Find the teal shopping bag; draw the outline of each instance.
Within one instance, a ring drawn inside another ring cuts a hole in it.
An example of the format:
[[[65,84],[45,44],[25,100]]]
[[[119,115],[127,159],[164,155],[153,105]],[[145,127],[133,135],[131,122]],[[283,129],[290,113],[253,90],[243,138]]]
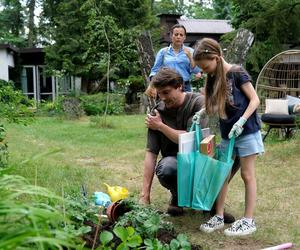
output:
[[[202,210],[211,210],[212,207],[226,179],[230,173],[234,161],[232,159],[232,154],[234,146],[234,138],[231,138],[225,152],[218,148],[216,148],[216,154],[214,159],[206,155],[199,152],[196,152],[194,156],[194,172],[193,189],[192,208]]]
[[[178,153],[177,156],[178,166],[177,170],[178,206],[190,207],[201,210],[210,210],[226,179],[230,171],[234,161],[231,158],[234,145],[234,139],[231,139],[226,151],[224,152],[216,148],[216,154],[215,159],[199,152],[200,143],[202,139],[202,135],[200,126],[194,122],[193,123],[190,131],[195,131],[195,150],[188,153]]]

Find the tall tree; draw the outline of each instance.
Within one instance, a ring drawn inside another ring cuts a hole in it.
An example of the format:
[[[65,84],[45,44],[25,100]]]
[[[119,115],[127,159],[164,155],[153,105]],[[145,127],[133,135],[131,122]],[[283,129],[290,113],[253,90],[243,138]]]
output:
[[[160,1],[155,1],[154,4],[153,12],[156,14],[185,14],[186,10],[186,6],[183,0],[162,0]]]
[[[215,13],[214,16],[214,18],[219,19],[223,19],[230,20],[231,18],[231,1],[225,0],[213,0],[213,1],[212,5]]]
[[[28,13],[28,39],[27,43],[28,47],[33,47],[33,46],[36,42],[36,29],[34,20],[35,16],[35,14],[36,0],[29,0],[27,1]]]
[[[117,0],[112,1],[104,0],[68,0],[62,1],[46,0],[45,8],[43,14],[44,25],[51,22],[51,28],[47,35],[49,41],[53,41],[47,50],[46,59],[51,69],[62,70],[67,73],[74,75],[82,76],[88,81],[101,78],[106,72],[106,65],[108,57],[107,47],[106,33],[110,42],[110,54],[111,68],[120,69],[125,76],[137,71],[137,56],[135,39],[139,32],[146,27],[150,27],[149,20],[151,20],[150,4],[150,0],[133,0],[129,1]]]
[[[54,38],[53,36],[55,33],[57,22],[56,17],[59,16],[58,6],[61,1],[59,0],[43,0],[41,3],[41,7],[42,11],[39,17],[39,21],[37,29],[38,37],[38,42],[43,45],[46,46],[53,43],[54,42]]]
[[[82,56],[86,49],[85,28],[87,24],[88,16],[81,8],[85,0],[69,0],[67,1],[62,1],[57,3],[53,9],[50,9],[51,16],[43,18],[51,23],[51,33],[47,34],[53,44],[46,48],[46,60],[51,69],[62,70],[73,75],[83,75],[88,73],[85,70],[85,63],[82,58]]]
[[[214,9],[208,4],[204,1],[198,1],[200,2],[195,2],[187,6],[187,11],[186,16],[190,18],[201,19],[212,19],[214,18],[216,14]]]
[[[24,44],[25,39],[24,18],[24,9],[21,3],[21,1],[15,0],[2,0],[4,1],[0,1],[0,5],[2,8],[2,10],[0,10],[0,42],[3,43],[8,43],[17,46],[23,46]]]

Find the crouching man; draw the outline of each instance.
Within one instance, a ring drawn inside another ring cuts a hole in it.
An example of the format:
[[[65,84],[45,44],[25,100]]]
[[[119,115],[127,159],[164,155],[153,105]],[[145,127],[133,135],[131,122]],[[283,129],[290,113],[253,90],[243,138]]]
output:
[[[146,154],[144,164],[144,169],[143,184],[140,202],[144,204],[150,204],[150,193],[154,174],[155,172],[161,185],[168,189],[171,194],[171,198],[167,212],[173,216],[183,214],[183,209],[177,205],[177,164],[178,140],[179,134],[187,132],[192,124],[192,119],[195,113],[204,107],[204,96],[198,93],[183,92],[183,79],[175,70],[168,68],[162,68],[152,79],[151,85],[156,89],[160,101],[156,106],[152,113],[147,115],[145,119],[145,123],[148,129]],[[162,157],[157,163],[159,152]],[[203,127],[204,123],[200,125]]]

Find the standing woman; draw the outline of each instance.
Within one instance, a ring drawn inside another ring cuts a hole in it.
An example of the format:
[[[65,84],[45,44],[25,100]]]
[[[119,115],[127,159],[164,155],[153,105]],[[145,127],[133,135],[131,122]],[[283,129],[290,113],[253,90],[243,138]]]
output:
[[[155,62],[151,70],[149,78],[151,80],[154,75],[158,72],[161,67],[166,67],[171,68],[177,71],[182,77],[184,81],[184,92],[192,92],[190,81],[191,75],[193,72],[199,79],[201,76],[200,69],[196,66],[194,62],[192,57],[193,53],[193,49],[184,45],[184,42],[186,38],[186,30],[184,26],[179,24],[175,24],[170,30],[171,44],[167,47],[160,49],[156,57]]]
[[[256,199],[256,189],[255,164],[256,156],[264,152],[264,148],[260,131],[260,122],[256,112],[260,102],[258,97],[251,82],[251,78],[247,72],[241,66],[228,64],[222,56],[222,50],[218,42],[212,39],[204,38],[199,43],[194,53],[193,57],[195,62],[204,72],[208,74],[205,89],[205,103],[206,113],[211,114],[215,112],[219,115],[221,135],[222,139],[221,144],[221,148],[227,146],[231,137],[236,137],[234,149],[236,155],[240,156],[241,174],[245,187],[245,208],[243,218],[234,222],[231,226],[224,231],[225,235],[230,236],[239,236],[251,234],[256,231],[256,226],[253,218]],[[209,233],[224,227],[224,204],[228,186],[228,182],[226,181],[216,201],[216,215],[212,217],[209,221],[200,226],[200,230],[204,232]]]

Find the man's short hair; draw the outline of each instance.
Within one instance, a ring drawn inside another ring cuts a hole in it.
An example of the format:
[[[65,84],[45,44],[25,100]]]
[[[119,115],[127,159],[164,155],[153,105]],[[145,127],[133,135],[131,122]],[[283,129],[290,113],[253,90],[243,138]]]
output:
[[[166,67],[162,67],[152,79],[152,83],[153,87],[158,88],[167,87],[165,86],[170,86],[174,88],[177,88],[183,85],[183,79],[180,74],[176,71],[170,68]]]

